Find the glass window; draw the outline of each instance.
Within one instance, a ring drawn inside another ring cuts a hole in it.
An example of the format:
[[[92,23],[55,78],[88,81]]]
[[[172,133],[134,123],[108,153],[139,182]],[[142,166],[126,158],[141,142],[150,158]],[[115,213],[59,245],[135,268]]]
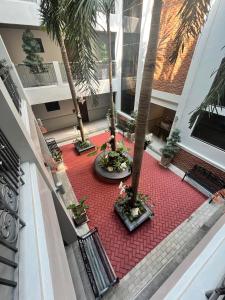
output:
[[[44,49],[41,38],[34,38],[35,42],[36,40],[37,47],[37,51],[35,52],[40,53],[44,53]]]
[[[60,110],[60,106],[58,101],[54,101],[54,102],[45,103],[45,105],[47,112],[55,111],[56,110]]]
[[[214,114],[210,114],[207,112],[202,112],[202,114],[199,118],[196,124],[192,133],[192,136],[201,140],[209,144],[217,147],[221,149],[225,150],[225,117],[224,115]]]

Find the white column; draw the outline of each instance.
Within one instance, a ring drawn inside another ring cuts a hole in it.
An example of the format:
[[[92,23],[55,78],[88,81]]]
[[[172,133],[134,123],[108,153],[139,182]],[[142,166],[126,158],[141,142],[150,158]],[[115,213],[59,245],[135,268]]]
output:
[[[58,84],[58,85],[62,85],[63,83],[63,81],[60,69],[59,63],[60,62],[56,61],[51,62],[53,63],[53,66],[55,71],[56,77]]]
[[[121,110],[121,86],[122,66],[122,60],[123,40],[123,2],[122,0],[118,0],[115,4],[115,9],[117,16],[118,31],[117,31],[115,47],[116,70],[116,83],[117,89],[116,87],[117,92],[116,101],[116,111]]]
[[[150,31],[152,15],[153,1],[154,0],[143,0],[141,27],[140,41],[139,48],[138,66],[136,80],[136,89],[135,98],[134,111],[138,109],[138,105],[140,96],[141,86],[143,74],[145,59],[148,43]]]

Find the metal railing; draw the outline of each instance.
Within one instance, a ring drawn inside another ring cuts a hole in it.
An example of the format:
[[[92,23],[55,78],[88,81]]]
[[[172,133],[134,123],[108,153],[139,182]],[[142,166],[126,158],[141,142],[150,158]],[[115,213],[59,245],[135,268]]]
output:
[[[103,62],[99,61],[97,63],[97,76],[98,80],[104,80],[109,78],[108,71],[108,63]],[[63,63],[59,63],[61,74],[63,82],[67,82],[67,77],[64,64]],[[114,60],[112,63],[112,67],[113,79],[116,75],[116,63]],[[74,75],[73,79],[76,80],[75,76]],[[75,68],[76,65],[73,67]],[[73,63],[75,64],[77,63]]]
[[[20,167],[20,159],[19,157],[3,133],[0,128],[0,244],[1,248],[0,263],[6,267],[0,269],[0,299],[11,299],[10,295],[12,295],[12,289],[17,286],[18,270],[18,247],[19,243],[18,238],[20,229],[25,226],[24,222],[19,216],[19,197],[20,187],[24,184],[22,177],[24,173]]]
[[[61,76],[61,80],[65,83],[67,82],[67,77],[64,64],[61,62],[56,62],[54,63],[43,63],[44,68],[44,72],[39,72],[33,73],[29,67],[23,64],[19,64],[15,66],[24,88],[38,87],[43,86],[56,85],[60,85],[59,80],[56,79]],[[108,71],[108,62],[97,61],[97,71],[96,77],[97,75],[98,80],[104,80],[109,78]],[[113,61],[112,63],[113,79],[116,75],[116,61]],[[74,81],[79,78],[74,75],[73,77]],[[77,63],[73,63],[73,68],[75,68]],[[59,71],[57,69],[57,63],[59,66]],[[59,73],[60,70],[60,74],[57,73]]]
[[[19,76],[22,82],[24,88],[36,87],[43,86],[55,85],[57,84],[57,80],[55,71],[53,63],[43,63],[44,71],[45,72],[41,72],[33,73],[29,67],[24,64],[20,64],[16,65],[16,68]]]
[[[21,99],[19,93],[15,84],[12,78],[8,69],[9,68],[1,68],[0,73],[0,77],[2,80],[13,102],[18,112],[21,114]]]

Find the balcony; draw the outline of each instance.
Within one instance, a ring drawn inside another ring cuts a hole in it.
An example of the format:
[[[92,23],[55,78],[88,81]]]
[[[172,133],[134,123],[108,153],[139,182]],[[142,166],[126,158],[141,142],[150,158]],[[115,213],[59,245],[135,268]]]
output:
[[[0,62],[0,77],[2,80],[17,110],[21,115],[21,98],[17,89],[17,87],[14,82],[10,74],[10,72],[7,66]]]
[[[67,80],[65,68],[63,62],[54,61],[52,62],[44,64],[45,72],[39,73],[32,73],[29,68],[25,64],[20,64],[15,66],[23,86],[26,90],[27,95],[30,103],[32,105],[40,104],[54,101],[58,101],[71,99],[71,95]],[[98,61],[97,64],[97,73],[96,75],[99,80],[99,84],[96,91],[96,94],[104,94],[109,93],[108,66],[106,62]],[[117,78],[116,70],[117,66],[115,61],[113,61],[113,80],[112,84],[113,88],[113,92],[117,92],[119,88],[120,78]],[[88,91],[83,91],[77,87],[77,97],[84,97],[89,96]],[[74,81],[76,79],[74,75]]]
[[[50,63],[46,63],[45,62],[44,67],[46,71],[41,73],[32,73],[27,65],[21,64],[16,65],[16,68],[24,88],[28,88],[45,86],[56,85],[60,84],[58,79],[57,78],[58,67],[59,67],[60,73],[63,83],[67,83],[67,78],[65,68],[63,63],[59,62]],[[97,78],[100,80],[105,80],[109,78],[108,73],[108,64],[104,62],[99,61],[98,63],[97,61]],[[115,78],[116,72],[116,63],[117,62],[113,61],[113,78]],[[75,81],[75,77],[74,75],[74,79]]]
[[[43,86],[56,85],[57,83],[56,73],[54,67],[53,63],[46,63],[44,64],[43,64],[46,71],[47,72],[37,73],[32,73],[30,69],[24,64],[20,64],[16,65],[16,68],[24,88],[36,87]]]

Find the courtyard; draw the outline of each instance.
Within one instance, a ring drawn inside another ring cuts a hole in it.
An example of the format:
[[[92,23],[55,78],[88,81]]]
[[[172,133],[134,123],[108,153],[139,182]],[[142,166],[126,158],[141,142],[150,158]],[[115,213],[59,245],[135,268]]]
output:
[[[63,154],[64,165],[71,184],[77,198],[87,197],[88,213],[89,220],[88,225],[90,229],[96,227],[98,228],[101,239],[114,269],[117,275],[120,279],[127,275],[135,266],[170,234],[183,222],[187,219],[206,201],[206,197],[197,190],[187,183],[182,181],[180,177],[168,169],[164,169],[152,155],[145,151],[142,167],[140,185],[139,190],[144,193],[150,196],[148,204],[153,206],[155,215],[153,220],[145,222],[143,225],[132,233],[129,233],[113,210],[113,206],[119,194],[118,184],[110,184],[99,181],[94,174],[93,165],[96,156],[88,156],[85,154],[78,156],[74,150],[74,145],[70,143],[61,147]],[[91,140],[96,146],[101,146],[108,137],[109,133],[101,133],[92,137]],[[125,143],[130,149],[132,155],[134,144],[125,139]],[[124,139],[122,135],[118,134],[118,140]],[[126,183],[130,184],[130,178]]]

